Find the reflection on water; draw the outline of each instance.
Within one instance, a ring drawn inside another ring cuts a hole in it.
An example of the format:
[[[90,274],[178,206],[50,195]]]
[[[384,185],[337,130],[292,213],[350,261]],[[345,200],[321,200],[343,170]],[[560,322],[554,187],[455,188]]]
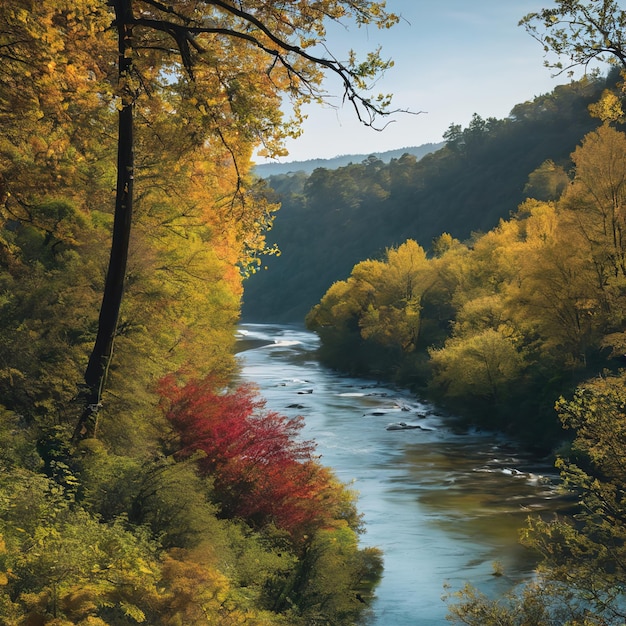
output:
[[[359,491],[359,510],[363,513],[367,532],[362,539],[363,545],[375,545],[384,551],[385,573],[377,592],[371,624],[376,626],[445,625],[446,607],[441,599],[445,583],[458,590],[468,581],[487,593],[496,593],[529,576],[535,564],[532,556],[517,544],[518,533],[528,515],[537,512],[549,514],[565,504],[557,492],[554,470],[520,454],[511,444],[493,435],[454,432],[434,407],[392,387],[340,375],[319,365],[315,358],[318,337],[299,328],[264,325],[242,325],[238,339],[238,349],[243,379],[255,382],[267,400],[268,407],[289,416],[304,415],[306,423],[305,436],[315,441],[323,464],[333,468],[338,477]],[[493,563],[501,565],[505,576],[493,577]]]

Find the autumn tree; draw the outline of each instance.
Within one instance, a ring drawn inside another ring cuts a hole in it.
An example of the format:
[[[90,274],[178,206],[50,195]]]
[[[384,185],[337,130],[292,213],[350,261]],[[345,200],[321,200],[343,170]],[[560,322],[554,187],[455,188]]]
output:
[[[602,348],[610,345],[609,334],[616,340],[622,324],[624,277],[623,267],[624,249],[624,135],[605,124],[585,136],[572,155],[575,168],[572,172],[572,179],[556,203],[528,200],[520,206],[517,215],[511,224],[518,224],[518,241],[509,246],[517,273],[506,289],[509,313],[528,339],[537,333],[541,338],[541,345],[534,343],[541,353],[540,360],[576,367],[584,366],[588,360],[598,362]]]
[[[497,228],[481,236],[477,236],[468,250],[444,236],[436,244],[440,254],[435,263],[440,280],[437,289],[442,290],[444,285],[449,284],[446,297],[452,310],[450,323],[452,331],[442,346],[432,346],[429,350],[433,372],[434,387],[442,386],[452,399],[464,395],[492,406],[502,400],[514,379],[518,378],[523,370],[524,362],[519,334],[505,305],[505,293],[508,285],[517,279],[519,268],[516,257],[519,238],[518,223],[501,221]]]
[[[564,203],[572,212],[579,228],[587,242],[598,272],[598,284],[602,287],[613,280],[626,277],[626,170],[624,163],[626,156],[626,135],[604,124],[598,130],[587,135],[572,156],[576,167],[576,172],[573,184],[564,199]]]
[[[232,392],[220,392],[211,380],[191,381],[180,388],[170,376],[160,383],[167,416],[180,438],[179,456],[186,457],[200,450],[204,456],[197,461],[203,474],[213,478],[217,500],[225,516],[244,518],[254,527],[262,528],[272,524],[288,532],[297,544],[334,516],[349,520],[354,529],[359,525],[349,499],[343,498],[341,485],[313,458],[313,443],[299,439],[303,419],[291,419],[264,408],[264,402],[248,387],[241,387]]]
[[[109,64],[112,59],[96,42],[106,40],[106,24],[94,3],[48,3],[15,2],[0,5],[1,35],[0,117],[4,131],[0,143],[0,248],[3,290],[10,295],[3,312],[2,365],[5,403],[32,417],[60,418],[74,394],[84,366],[86,337],[91,333],[89,308],[97,309],[100,249],[107,244],[86,209],[86,196],[97,206],[103,190],[112,184],[112,167],[103,166],[109,156],[108,128],[112,119]]]
[[[490,409],[502,400],[503,396],[520,376],[523,368],[523,360],[513,339],[500,329],[488,328],[478,333],[472,334],[466,338],[454,338],[446,342],[446,347],[438,350],[434,349],[429,353],[436,372],[434,383],[443,387],[450,398],[473,398],[486,400],[486,404]]]
[[[552,160],[548,160],[543,163],[537,169],[530,173],[524,192],[528,197],[545,201],[553,201],[558,199],[569,184],[569,178],[563,167],[555,164]]]
[[[626,439],[624,407],[624,381],[623,374],[592,379],[577,389],[573,397],[568,400],[561,398],[556,407],[564,427],[574,431],[575,438],[570,451],[566,450],[557,462],[566,486],[580,494],[580,508],[573,521],[563,518],[549,522],[533,521],[526,533],[526,541],[541,552],[545,559],[543,567],[550,579],[561,584],[583,601],[593,607],[593,611],[609,623],[623,622],[625,615],[623,607],[623,582],[626,577],[624,565],[624,539],[626,535],[626,513],[623,502],[624,466],[622,459]]]
[[[586,359],[597,349],[602,325],[599,293],[596,287],[594,271],[590,256],[585,248],[583,239],[554,204],[529,200],[519,208],[520,240],[516,257],[518,268],[517,280],[508,285],[506,295],[509,314],[518,328],[528,339],[538,363],[550,363],[562,369],[577,368],[586,363]]]
[[[217,388],[212,380],[195,380],[179,386],[172,376],[162,380],[163,407],[178,436],[176,457],[195,459],[202,475],[211,478],[214,502],[218,505],[221,518],[242,520],[263,537],[265,545],[281,547],[281,553],[290,550],[298,559],[283,576],[267,582],[270,606],[277,612],[294,611],[294,623],[310,623],[315,620],[336,620],[340,623],[351,623],[366,606],[381,572],[380,552],[375,548],[359,549],[360,519],[354,505],[354,495],[314,458],[312,444],[299,438],[303,420],[289,418],[268,410],[250,387],[243,386],[231,391]]]
[[[431,286],[431,274],[425,251],[414,240],[409,240],[402,245],[387,251],[382,273],[379,277],[363,275],[364,279],[371,281],[375,290],[374,301],[366,310],[360,319],[361,335],[364,339],[371,339],[383,345],[398,345],[405,353],[414,350],[418,340],[420,329],[421,300],[425,291]],[[360,273],[356,266],[353,275],[358,281]]]
[[[423,248],[412,239],[403,244],[387,250],[382,260],[366,260],[357,264],[346,281],[340,281],[331,286],[319,304],[312,309],[306,320],[308,327],[321,334],[327,344],[343,345],[345,339],[350,338],[366,350],[374,349],[368,357],[372,360],[386,352],[397,362],[396,355],[414,352],[419,339],[421,318],[422,298],[433,282],[433,275]],[[358,359],[360,348],[348,355],[352,359]]]
[[[63,7],[50,11],[50,19],[44,22],[56,38],[62,41],[59,19],[82,19],[92,15],[112,24],[117,35],[117,77],[112,86],[118,111],[118,143],[116,195],[111,253],[94,347],[85,374],[84,408],[76,429],[76,438],[94,434],[118,324],[126,276],[131,231],[135,180],[135,118],[142,119],[152,131],[154,105],[164,105],[163,94],[176,90],[181,98],[169,104],[169,111],[189,121],[187,136],[196,147],[209,143],[222,145],[236,172],[234,190],[230,203],[233,212],[247,215],[246,161],[254,146],[263,145],[269,153],[277,152],[280,139],[295,128],[282,122],[279,108],[281,93],[292,96],[297,120],[301,103],[322,98],[320,85],[324,69],[336,74],[343,84],[344,98],[352,104],[361,120],[370,125],[389,103],[385,95],[371,100],[366,94],[368,79],[390,65],[373,52],[361,63],[353,56],[346,62],[317,54],[312,47],[324,41],[324,19],[354,18],[357,24],[389,27],[398,19],[384,10],[384,4],[366,1],[347,3],[334,0],[292,12],[272,4],[238,4],[226,2],[164,4],[150,0],[118,0],[107,5],[88,2],[73,10]],[[30,29],[39,16],[29,13],[27,6],[21,14]],[[108,29],[104,45],[113,43]]]
[[[62,195],[67,200],[76,200],[84,183],[98,177],[107,177],[110,185],[115,180],[110,177],[113,168],[102,167],[102,149],[111,145],[108,139],[112,117],[111,107],[113,96],[111,82],[114,77],[111,69],[114,58],[108,45],[111,40],[106,27],[111,23],[104,3],[90,1],[72,2],[64,1],[35,3],[25,0],[10,3],[3,3],[0,10],[3,26],[0,49],[2,68],[0,76],[0,117],[4,131],[0,144],[2,218],[28,222],[36,227],[45,212],[33,213],[33,207],[38,203],[51,200],[53,195]],[[63,228],[63,221],[57,221],[57,228]],[[51,229],[52,219],[43,228]],[[89,133],[78,130],[89,128]]]

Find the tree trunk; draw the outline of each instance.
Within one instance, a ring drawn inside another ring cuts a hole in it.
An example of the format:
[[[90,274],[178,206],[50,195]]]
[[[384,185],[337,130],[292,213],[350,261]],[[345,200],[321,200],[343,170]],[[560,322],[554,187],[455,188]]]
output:
[[[86,387],[83,408],[74,433],[74,440],[96,436],[98,415],[102,402],[102,396],[112,355],[124,289],[132,221],[134,163],[133,117],[134,109],[134,95],[129,84],[132,68],[132,0],[115,0],[113,4],[115,11],[119,56],[118,66],[121,101],[118,124],[118,147],[116,197],[111,249],[95,341],[84,376]]]

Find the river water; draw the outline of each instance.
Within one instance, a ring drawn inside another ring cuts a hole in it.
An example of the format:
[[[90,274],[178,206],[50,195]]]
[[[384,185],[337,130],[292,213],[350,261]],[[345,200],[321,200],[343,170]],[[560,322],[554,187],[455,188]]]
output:
[[[288,416],[303,415],[306,421],[304,437],[315,441],[322,462],[359,493],[358,508],[364,516],[366,532],[360,540],[363,546],[376,546],[383,551],[385,570],[368,624],[379,626],[436,626],[446,624],[447,607],[442,599],[446,586],[454,592],[468,582],[487,594],[498,594],[532,575],[535,558],[518,544],[519,531],[530,513],[549,514],[563,505],[553,467],[524,456],[502,437],[483,433],[455,431],[452,422],[431,405],[393,387],[341,375],[320,365],[316,359],[317,336],[298,327],[246,324],[239,329],[238,354],[242,367],[242,379],[256,383],[267,401],[267,407]],[[389,425],[403,422],[419,428],[388,430]],[[494,577],[494,563],[503,575]]]

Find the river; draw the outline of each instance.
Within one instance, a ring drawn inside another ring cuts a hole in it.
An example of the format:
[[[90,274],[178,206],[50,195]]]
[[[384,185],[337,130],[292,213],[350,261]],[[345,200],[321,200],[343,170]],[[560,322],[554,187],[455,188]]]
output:
[[[521,454],[512,443],[497,435],[474,432],[456,432],[451,421],[433,406],[391,386],[341,375],[320,365],[316,358],[317,336],[299,327],[245,324],[239,329],[238,352],[244,380],[256,383],[270,408],[288,416],[303,415],[306,422],[304,437],[315,441],[323,464],[332,468],[337,476],[359,492],[358,509],[364,516],[366,532],[361,539],[362,545],[378,546],[384,553],[385,570],[368,624],[379,626],[436,626],[446,624],[447,607],[442,599],[446,586],[455,591],[468,582],[487,594],[496,594],[531,576],[535,561],[517,542],[519,531],[530,513],[550,513],[562,505],[553,468]],[[418,428],[390,430],[386,427],[403,422]],[[502,574],[494,577],[494,562]]]

